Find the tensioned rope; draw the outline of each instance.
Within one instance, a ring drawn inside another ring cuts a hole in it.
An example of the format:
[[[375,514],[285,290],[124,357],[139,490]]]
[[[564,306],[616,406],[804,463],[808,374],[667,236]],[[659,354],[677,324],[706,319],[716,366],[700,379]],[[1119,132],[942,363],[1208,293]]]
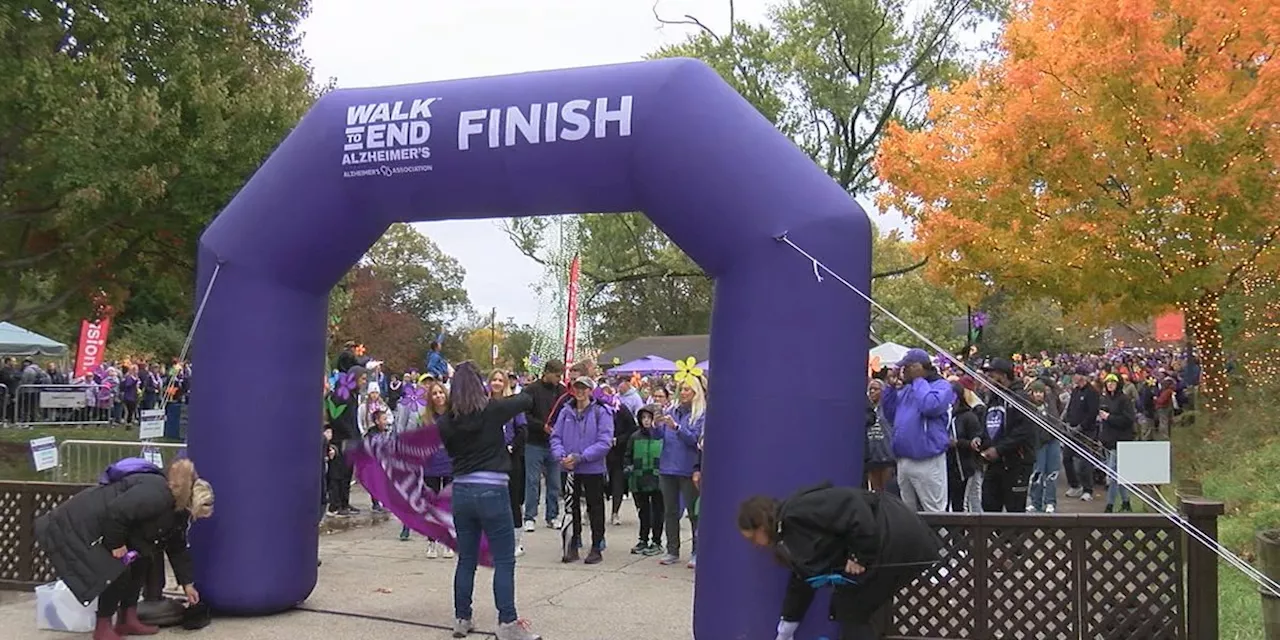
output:
[[[194,336],[223,263],[219,261],[215,266],[205,291],[198,306],[191,326],[185,339],[178,359],[178,363],[185,363],[188,352]],[[169,372],[162,390],[159,409],[164,411],[169,401],[168,391],[177,373],[176,368]]]
[[[845,286],[930,348],[948,358],[962,370],[1064,444],[1082,458],[1103,472],[1113,481],[1126,486],[1145,503],[1191,537],[1213,551],[1223,560],[1242,572],[1273,596],[1280,597],[1280,584],[1237,556],[1219,542],[1190,523],[1175,510],[1130,483],[1108,464],[1047,420],[1033,407],[1015,394],[1000,386],[910,325],[796,244],[785,233],[775,238],[778,242],[785,244],[811,262],[816,280],[823,282],[822,272],[826,273]]]

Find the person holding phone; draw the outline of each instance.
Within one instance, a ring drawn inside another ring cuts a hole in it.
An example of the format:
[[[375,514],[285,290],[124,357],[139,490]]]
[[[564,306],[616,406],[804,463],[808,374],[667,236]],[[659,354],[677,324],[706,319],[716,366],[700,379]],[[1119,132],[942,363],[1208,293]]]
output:
[[[699,496],[699,491],[693,480],[699,457],[699,444],[704,427],[706,406],[705,393],[701,380],[695,377],[683,382],[679,390],[679,403],[674,410],[660,414],[654,423],[662,434],[663,446],[659,462],[660,485],[663,496],[667,553],[658,561],[665,566],[680,562],[681,543],[680,520],[682,513],[687,511],[693,534],[693,551],[687,567],[696,568],[697,534],[698,517],[693,510]]]

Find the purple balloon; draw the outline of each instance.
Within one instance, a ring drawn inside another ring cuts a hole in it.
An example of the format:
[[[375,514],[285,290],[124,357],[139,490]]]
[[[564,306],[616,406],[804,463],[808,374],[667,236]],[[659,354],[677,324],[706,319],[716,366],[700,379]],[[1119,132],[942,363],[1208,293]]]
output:
[[[716,281],[710,356],[718,365],[707,419],[706,476],[694,620],[698,639],[772,637],[787,576],[766,554],[750,548],[733,528],[738,503],[754,493],[783,497],[812,482],[858,483],[864,433],[855,420],[863,411],[864,368],[846,366],[867,359],[869,305],[830,277],[818,282],[810,262],[777,239],[784,235],[865,292],[869,290],[871,226],[854,200],[704,63],[686,58],[391,87],[338,90],[326,94],[206,230],[199,242],[197,292],[213,286],[194,340],[194,357],[203,370],[199,399],[190,407],[192,457],[219,493],[219,510],[192,537],[202,592],[213,608],[239,614],[266,614],[288,609],[306,598],[316,583],[321,379],[308,375],[282,375],[248,384],[244,376],[251,362],[266,362],[279,371],[322,371],[324,365],[328,291],[393,222],[642,210]],[[776,416],[743,399],[775,396],[779,388],[768,370],[801,372],[806,383],[788,388],[787,423],[804,427],[779,431]],[[801,633],[807,638],[835,632],[820,599]]]

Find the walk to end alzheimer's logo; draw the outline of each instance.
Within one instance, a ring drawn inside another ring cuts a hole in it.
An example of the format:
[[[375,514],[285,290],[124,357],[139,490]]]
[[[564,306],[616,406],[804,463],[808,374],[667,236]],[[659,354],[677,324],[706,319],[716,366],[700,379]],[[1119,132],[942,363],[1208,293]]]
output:
[[[431,105],[440,99],[435,97],[347,106],[342,161],[344,179],[373,176],[390,177],[397,175],[433,171],[430,162],[431,151],[428,145],[431,134]]]

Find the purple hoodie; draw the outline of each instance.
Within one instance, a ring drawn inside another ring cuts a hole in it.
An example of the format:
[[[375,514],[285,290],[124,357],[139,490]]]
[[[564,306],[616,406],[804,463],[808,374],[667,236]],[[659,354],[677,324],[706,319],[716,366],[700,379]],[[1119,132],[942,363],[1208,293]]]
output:
[[[601,475],[605,473],[605,459],[612,446],[613,430],[613,415],[607,408],[594,401],[589,404],[585,411],[579,412],[571,399],[560,412],[549,440],[552,454],[558,460],[570,454],[576,455],[578,461],[572,472],[584,475]]]
[[[698,443],[702,435],[705,422],[705,414],[693,421],[691,409],[680,407],[668,414],[675,420],[676,428],[655,424],[654,429],[660,431],[664,443],[659,462],[659,475],[691,477],[699,458]]]

